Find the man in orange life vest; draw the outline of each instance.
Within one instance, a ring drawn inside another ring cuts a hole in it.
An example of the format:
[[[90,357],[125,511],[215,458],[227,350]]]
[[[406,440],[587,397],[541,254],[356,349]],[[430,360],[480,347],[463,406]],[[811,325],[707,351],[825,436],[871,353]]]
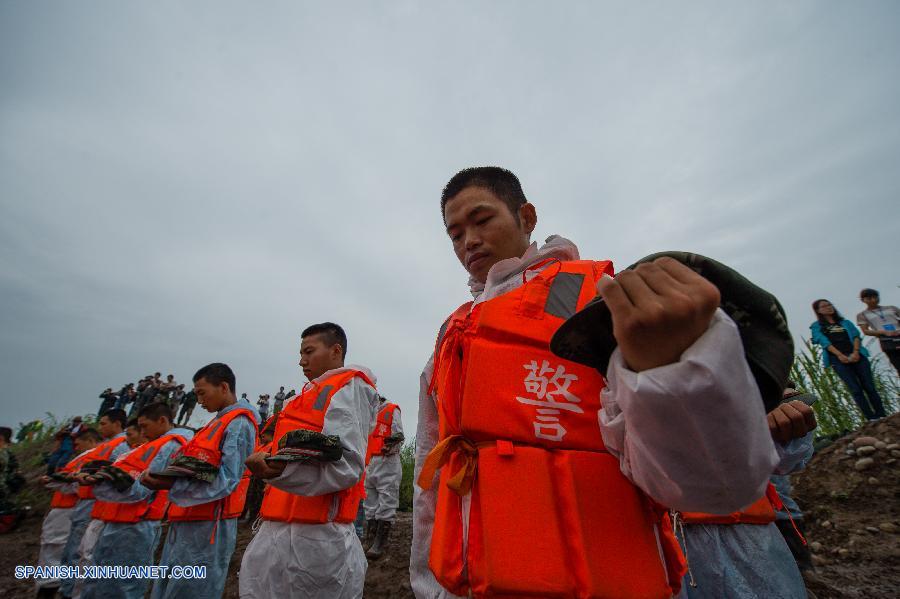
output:
[[[55,566],[65,564],[65,550],[74,531],[74,521],[79,502],[77,483],[71,477],[89,457],[90,453],[103,440],[95,429],[83,428],[75,435],[74,444],[75,456],[51,477],[43,476],[41,480],[47,488],[54,491],[50,508],[44,520],[41,532],[41,545],[38,560],[38,566]],[[36,586],[39,597],[54,597],[61,584],[61,579],[37,579]]]
[[[246,462],[252,473],[268,482],[260,513],[262,524],[243,556],[239,579],[241,598],[295,597],[331,599],[354,599],[362,596],[367,563],[353,524],[363,492],[363,477],[368,435],[372,427],[377,399],[374,374],[362,366],[344,366],[348,340],[342,328],[334,323],[323,323],[306,328],[301,335],[300,364],[310,383],[279,413],[271,453],[256,452]]]
[[[142,407],[138,415],[138,422],[146,443],[122,456],[111,465],[103,467],[91,478],[97,500],[92,515],[105,523],[93,550],[93,562],[99,566],[148,566],[153,564],[154,553],[161,534],[161,522],[167,506],[167,493],[163,491],[152,491],[140,483],[139,478],[144,471],[160,472],[169,465],[175,452],[193,437],[192,430],[173,427],[171,410],[166,403],[155,402]],[[150,579],[137,578],[111,579],[92,579],[85,581],[81,596],[87,599],[117,597],[132,599],[144,598]]]
[[[529,241],[537,223],[536,208],[527,201],[517,178],[504,168],[483,167],[463,170],[452,178],[442,194],[443,219],[456,256],[467,270],[474,302],[460,307],[440,329],[435,352],[422,373],[417,440],[411,582],[416,597],[515,595],[566,597],[667,597],[678,592],[684,565],[662,505],[678,509],[729,514],[761,497],[778,457],[767,429],[761,396],[746,362],[736,325],[719,308],[719,294],[714,285],[668,257],[613,277],[611,262],[580,261],[577,248],[568,240],[552,235],[541,248]],[[596,370],[558,357],[549,351],[549,341],[562,322],[599,293],[609,305],[617,346],[604,380]]]
[[[399,489],[402,477],[402,467],[399,454],[404,440],[400,409],[398,405],[388,402],[382,395],[378,409],[375,426],[368,440],[368,463],[365,481],[366,496],[364,503],[367,531],[365,547],[369,558],[376,559],[380,558],[386,548],[399,500]]]
[[[105,462],[114,462],[139,445],[143,441],[139,432],[136,438],[128,430],[137,427],[137,419],[128,422],[125,433],[121,431],[121,418],[108,419],[109,413],[100,418],[98,429],[102,435],[113,435],[95,449],[90,459],[97,458],[98,461],[85,464],[86,468],[77,473],[74,478],[79,482],[78,496],[90,498],[89,519],[76,550],[71,564],[83,568],[94,565],[93,550],[105,524],[95,513],[94,507],[96,503],[92,484],[88,484],[99,465]],[[61,593],[66,597],[80,597],[84,587],[84,579],[67,579],[61,586]],[[117,410],[123,415],[125,410]]]
[[[249,478],[244,462],[254,451],[258,417],[256,409],[244,399],[238,401],[235,395],[235,375],[225,363],[213,363],[200,369],[193,377],[194,387],[198,402],[205,410],[215,413],[215,417],[195,434],[192,440],[179,451],[170,468],[162,474],[179,474],[177,478],[153,475],[149,470],[140,478],[143,485],[155,489],[168,489],[169,507],[167,517],[170,523],[159,566],[203,565],[207,568],[206,579],[159,579],[155,581],[151,598],[156,599],[182,597],[201,598],[218,598],[223,594],[230,560],[235,548],[238,518],[243,510]]]
[[[86,460],[106,460],[113,461],[126,452],[128,448],[126,437],[123,433],[126,423],[126,415],[123,409],[110,409],[98,421],[97,429],[103,441],[85,456]],[[91,520],[91,514],[95,500],[90,486],[78,486],[79,501],[72,510],[72,526],[63,555],[62,565],[73,566],[78,565],[81,558],[79,548],[86,529]],[[75,580],[67,577],[60,585],[60,592],[62,596],[67,597],[72,596]]]

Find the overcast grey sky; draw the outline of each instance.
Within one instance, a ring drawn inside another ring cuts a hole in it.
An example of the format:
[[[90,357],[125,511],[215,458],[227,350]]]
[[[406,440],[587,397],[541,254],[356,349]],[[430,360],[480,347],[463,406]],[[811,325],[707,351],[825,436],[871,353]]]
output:
[[[516,171],[539,214],[537,240],[558,232],[579,244],[583,258],[613,259],[620,268],[656,250],[694,250],[730,264],[782,299],[796,337],[807,334],[812,300],[826,296],[851,318],[859,309],[859,288],[880,288],[884,303],[900,304],[896,207],[900,177],[900,2],[378,2],[20,2],[0,3],[0,330],[1,424],[14,425],[50,412],[62,416],[97,410],[99,392],[158,370],[185,382],[206,362],[226,361],[249,396],[303,385],[296,359],[300,332],[307,324],[333,319],[349,332],[349,359],[375,370],[382,393],[400,404],[408,432],[416,426],[418,378],[442,319],[467,298],[466,274],[456,261],[440,221],[439,193],[446,180],[462,167],[495,163]]]

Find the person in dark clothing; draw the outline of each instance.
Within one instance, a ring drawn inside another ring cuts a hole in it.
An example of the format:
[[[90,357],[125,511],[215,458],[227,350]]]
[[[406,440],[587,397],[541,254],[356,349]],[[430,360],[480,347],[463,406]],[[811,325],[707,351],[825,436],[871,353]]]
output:
[[[177,424],[182,425],[186,425],[190,419],[193,411],[197,403],[197,397],[193,389],[186,393],[183,398],[180,412],[177,419]]]
[[[99,396],[102,401],[97,414],[98,419],[109,410],[114,408],[117,402],[118,398],[111,388],[106,388]]]
[[[867,420],[874,420],[886,416],[881,397],[875,387],[868,352],[861,344],[861,335],[859,329],[849,320],[843,317],[828,300],[820,299],[811,304],[818,320],[810,325],[812,341],[823,348],[823,362],[826,367],[831,367],[846,385],[857,405]]]
[[[74,441],[69,429],[59,430],[55,435],[55,440],[57,444],[54,451],[49,457],[47,461],[47,475],[53,474],[59,468],[65,465],[72,456],[74,449]]]

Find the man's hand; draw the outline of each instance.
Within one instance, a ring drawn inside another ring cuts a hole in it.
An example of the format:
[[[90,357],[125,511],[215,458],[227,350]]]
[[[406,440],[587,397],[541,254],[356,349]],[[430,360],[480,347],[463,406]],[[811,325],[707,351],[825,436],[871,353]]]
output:
[[[253,476],[263,479],[269,479],[278,477],[283,473],[286,463],[283,462],[270,465],[265,460],[270,454],[266,452],[255,452],[245,460],[245,464],[251,472]]]
[[[815,414],[811,407],[799,400],[794,400],[778,406],[767,415],[768,425],[773,439],[780,443],[785,444],[794,439],[802,437],[817,427]]]
[[[40,483],[45,485],[51,482],[52,479],[48,476],[44,475],[40,477],[39,481]]]
[[[153,490],[167,490],[171,488],[175,481],[174,477],[161,477],[152,475],[149,471],[144,471],[139,478],[139,482],[146,487]]]
[[[73,475],[74,481],[81,485],[91,485],[95,484],[99,481],[91,475],[87,473],[83,472],[78,472]]]
[[[604,278],[596,284],[598,292],[607,304],[612,316],[613,332],[625,362],[633,371],[638,372],[677,362],[682,354],[701,336],[705,333],[720,302],[720,293],[714,285],[686,266],[669,257],[662,257],[650,263],[641,264],[634,269],[620,272],[615,279]]]

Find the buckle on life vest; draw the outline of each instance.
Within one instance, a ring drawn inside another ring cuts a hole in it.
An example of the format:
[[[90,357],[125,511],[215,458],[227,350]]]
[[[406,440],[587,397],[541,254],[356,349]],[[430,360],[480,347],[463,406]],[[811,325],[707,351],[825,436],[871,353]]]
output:
[[[513,456],[515,452],[514,449],[514,444],[508,440],[498,439],[496,442],[497,455],[505,457]]]

